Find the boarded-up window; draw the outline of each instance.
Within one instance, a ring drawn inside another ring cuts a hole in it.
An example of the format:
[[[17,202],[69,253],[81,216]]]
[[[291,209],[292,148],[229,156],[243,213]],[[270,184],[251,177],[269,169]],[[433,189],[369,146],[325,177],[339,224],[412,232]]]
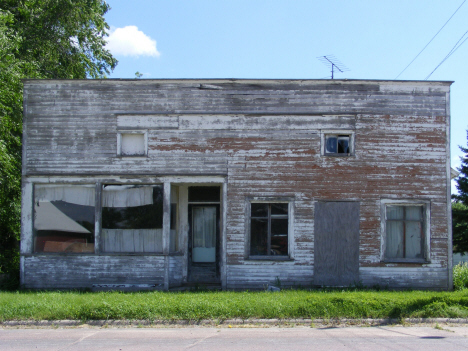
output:
[[[287,256],[288,254],[288,203],[251,203],[251,210],[250,245],[250,256]]]
[[[146,142],[144,133],[121,133],[120,136],[120,154],[123,156],[145,156],[147,152],[146,149]]]
[[[95,185],[35,185],[34,191],[35,195],[34,208],[34,229],[35,239],[34,252],[57,252],[90,253],[94,253],[95,211]]]
[[[163,197],[163,189],[162,185],[107,185],[103,187],[102,200],[102,246],[104,252],[162,252]]]
[[[386,210],[386,240],[385,259],[424,259],[424,225],[424,206],[415,206],[387,205]]]

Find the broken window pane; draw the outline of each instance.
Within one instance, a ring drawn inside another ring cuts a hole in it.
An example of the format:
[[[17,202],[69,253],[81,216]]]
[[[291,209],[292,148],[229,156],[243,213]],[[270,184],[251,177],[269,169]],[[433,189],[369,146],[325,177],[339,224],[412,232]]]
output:
[[[325,138],[325,154],[349,154],[350,152],[350,135],[326,135]]]
[[[95,214],[95,185],[35,185],[34,218],[35,252],[59,252],[88,253],[94,252]]]
[[[338,141],[338,153],[349,153],[349,136],[339,136]]]
[[[162,252],[163,195],[163,189],[162,185],[105,185],[102,194],[102,244],[104,252]]]

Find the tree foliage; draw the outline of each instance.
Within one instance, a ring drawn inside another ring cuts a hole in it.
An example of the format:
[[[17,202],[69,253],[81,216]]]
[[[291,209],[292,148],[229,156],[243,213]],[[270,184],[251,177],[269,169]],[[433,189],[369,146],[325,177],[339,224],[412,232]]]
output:
[[[458,170],[460,173],[456,179],[458,195],[453,195],[454,202],[452,204],[452,218],[453,242],[454,252],[468,252],[468,146],[467,148],[460,146],[460,148],[465,154],[462,159],[462,163]],[[467,146],[468,144],[468,130],[467,132]]]
[[[21,162],[21,148],[23,96],[21,79],[28,78],[57,79],[72,79],[103,78],[115,68],[117,61],[105,47],[108,25],[103,16],[111,7],[102,0],[0,0],[0,273],[11,271],[17,267],[18,257],[17,242],[19,238],[20,226]]]

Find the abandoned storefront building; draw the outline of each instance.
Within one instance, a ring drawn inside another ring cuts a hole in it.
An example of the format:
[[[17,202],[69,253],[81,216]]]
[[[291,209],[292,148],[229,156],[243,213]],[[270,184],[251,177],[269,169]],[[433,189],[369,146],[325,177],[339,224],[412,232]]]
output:
[[[451,82],[352,80],[105,80],[24,80],[24,130],[21,260],[21,283],[24,288],[90,288],[94,286],[149,286],[163,290],[193,284],[214,284],[226,289],[260,289],[276,281],[291,287],[371,285],[393,288],[451,289],[451,267],[449,114],[449,93]]]

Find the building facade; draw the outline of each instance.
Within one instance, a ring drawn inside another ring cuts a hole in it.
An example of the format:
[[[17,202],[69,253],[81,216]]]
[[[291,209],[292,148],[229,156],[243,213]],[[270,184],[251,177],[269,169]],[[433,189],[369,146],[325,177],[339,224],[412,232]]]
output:
[[[451,289],[450,148],[450,122],[449,99],[450,82],[346,80],[25,80],[24,87],[23,182],[21,254],[21,285],[26,288],[88,288],[94,286],[151,286],[164,290],[189,284],[218,284],[225,289],[260,289],[276,281],[290,287],[373,285],[392,288]]]

